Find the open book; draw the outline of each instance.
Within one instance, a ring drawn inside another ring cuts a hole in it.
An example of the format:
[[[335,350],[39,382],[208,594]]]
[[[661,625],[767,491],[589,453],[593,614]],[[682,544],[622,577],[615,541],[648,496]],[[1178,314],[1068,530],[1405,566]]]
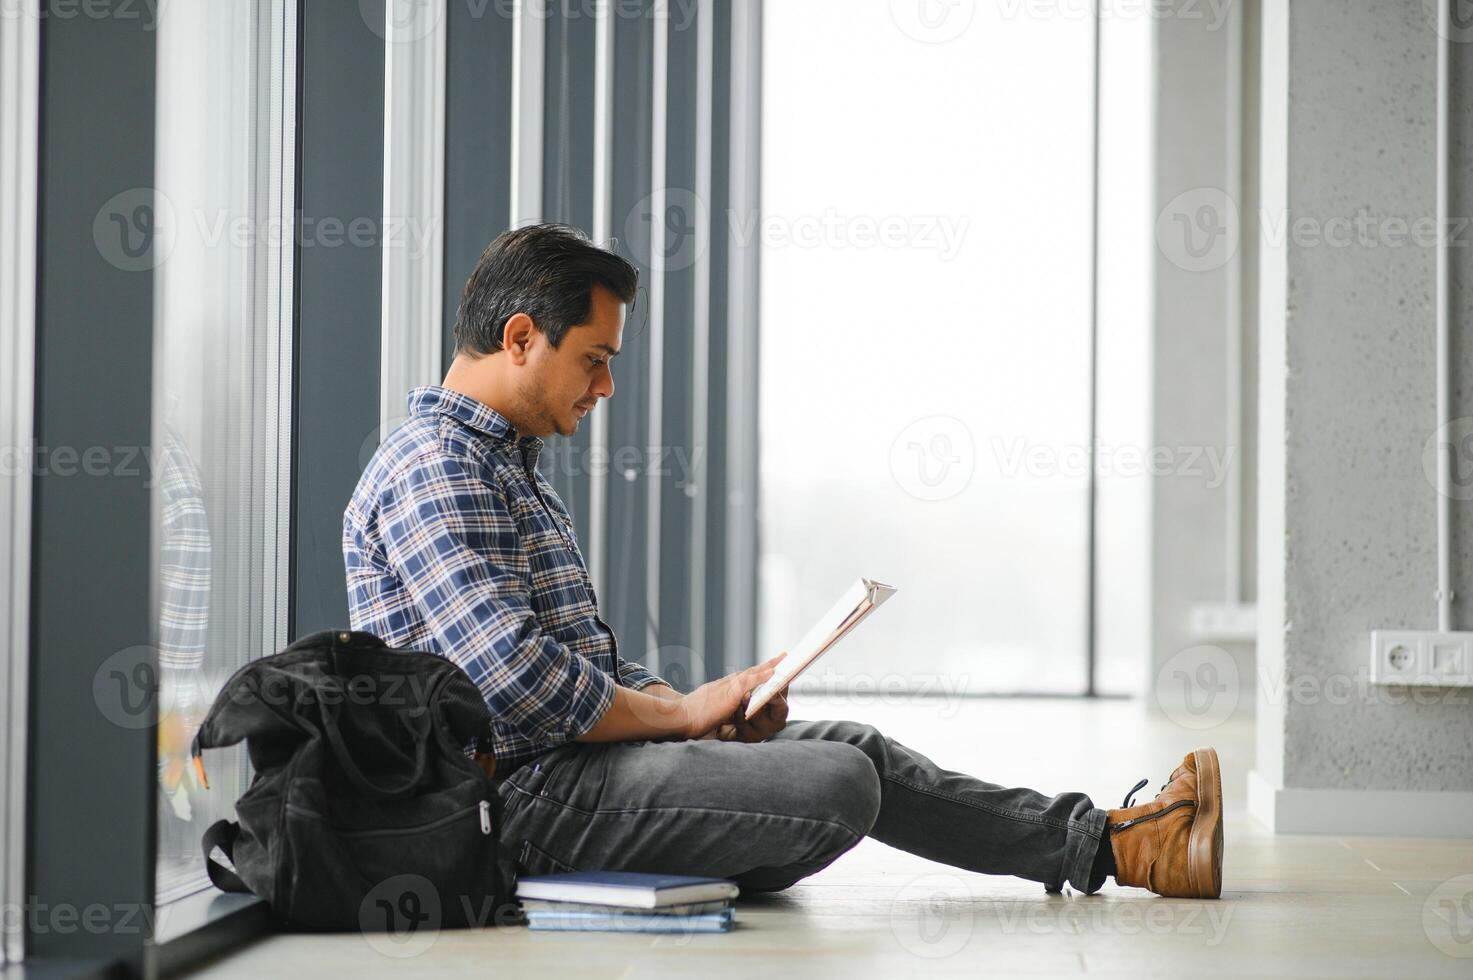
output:
[[[821,655],[832,647],[875,609],[896,592],[896,588],[862,577],[848,588],[828,612],[818,620],[805,636],[787,652],[787,656],[779,663],[772,677],[752,692],[745,715],[750,720],[777,693],[781,691]]]

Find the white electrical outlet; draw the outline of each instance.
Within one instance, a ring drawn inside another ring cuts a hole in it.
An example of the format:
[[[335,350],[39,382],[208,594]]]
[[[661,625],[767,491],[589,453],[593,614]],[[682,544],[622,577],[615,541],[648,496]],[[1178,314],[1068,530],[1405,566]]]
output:
[[[1227,641],[1252,642],[1257,638],[1256,604],[1199,603],[1191,606],[1188,613],[1188,630],[1194,639],[1204,642],[1223,642]]]
[[[1371,679],[1372,683],[1414,686],[1473,686],[1473,632],[1455,632],[1388,630],[1378,630],[1371,633]]]

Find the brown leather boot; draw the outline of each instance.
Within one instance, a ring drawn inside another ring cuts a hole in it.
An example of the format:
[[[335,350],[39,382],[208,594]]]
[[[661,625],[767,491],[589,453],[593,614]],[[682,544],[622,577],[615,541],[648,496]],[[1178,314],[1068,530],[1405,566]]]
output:
[[[1220,770],[1217,753],[1211,748],[1199,748],[1188,754],[1152,802],[1131,807],[1132,796],[1148,782],[1143,778],[1126,796],[1121,808],[1107,811],[1109,835],[1116,866],[1115,880],[1122,885],[1143,887],[1165,897],[1212,898],[1220,897],[1223,844],[1223,815]]]

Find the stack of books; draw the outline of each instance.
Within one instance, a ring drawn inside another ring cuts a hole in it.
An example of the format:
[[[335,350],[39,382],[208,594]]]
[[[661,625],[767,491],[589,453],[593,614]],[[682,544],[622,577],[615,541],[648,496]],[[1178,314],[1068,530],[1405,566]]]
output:
[[[575,872],[522,878],[518,881],[516,893],[532,931],[603,931],[673,933],[729,932],[734,924],[733,901],[739,892],[735,883],[724,879],[626,872]]]

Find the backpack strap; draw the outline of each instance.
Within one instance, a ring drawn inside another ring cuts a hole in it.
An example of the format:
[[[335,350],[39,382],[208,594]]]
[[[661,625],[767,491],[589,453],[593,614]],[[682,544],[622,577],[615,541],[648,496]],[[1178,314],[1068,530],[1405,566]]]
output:
[[[201,839],[208,875],[212,883],[222,891],[250,893],[250,890],[236,873],[213,858],[212,853],[217,845],[230,861],[234,862],[233,848],[240,833],[239,824],[230,820],[220,819],[208,828]]]
[[[430,766],[429,745],[433,734],[430,730],[422,732],[414,739],[415,755],[413,771],[397,786],[379,785],[369,778],[355,762],[339,726],[336,711],[323,704],[321,710],[321,728],[340,767],[350,780],[367,792],[384,798],[400,798],[410,795],[421,785]],[[429,725],[427,713],[424,724]]]

